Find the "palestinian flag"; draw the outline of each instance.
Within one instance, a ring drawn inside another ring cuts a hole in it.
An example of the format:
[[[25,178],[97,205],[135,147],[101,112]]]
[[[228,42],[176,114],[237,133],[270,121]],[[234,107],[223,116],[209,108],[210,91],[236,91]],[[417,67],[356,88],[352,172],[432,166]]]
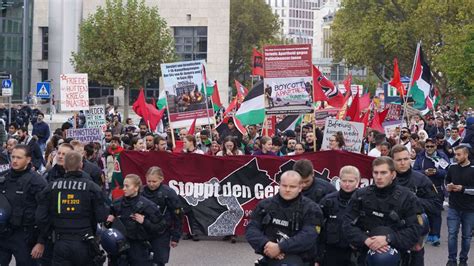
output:
[[[220,108],[224,107],[223,106],[221,102],[218,88],[217,83],[217,81],[215,81],[214,84],[213,95],[212,93],[211,99],[213,104],[213,108],[216,113]]]
[[[158,110],[161,110],[166,107],[167,103],[166,91],[164,90],[163,90],[159,93],[159,97],[156,103],[156,106]]]
[[[264,90],[263,81],[258,81],[254,86],[249,92],[240,106],[235,115],[236,118],[239,119],[242,125],[253,125],[265,122],[264,121],[265,114],[264,101]]]
[[[409,94],[413,99],[415,103],[413,107],[418,110],[420,110],[423,115],[429,112],[430,102],[434,103],[433,99],[434,93],[434,88],[432,85],[430,67],[424,60],[422,49],[420,44],[418,47],[415,59],[414,73],[411,74],[413,78],[410,85],[410,92]]]
[[[276,130],[279,132],[284,132],[288,130],[292,130],[294,131],[297,125],[298,126],[302,121],[302,115],[288,115],[276,125]]]
[[[204,64],[202,65],[203,69],[202,71],[203,75],[203,83],[201,87],[201,93],[205,94],[208,98],[209,97],[212,95],[213,95],[215,83],[213,80],[209,79],[208,79],[205,66],[204,67]]]

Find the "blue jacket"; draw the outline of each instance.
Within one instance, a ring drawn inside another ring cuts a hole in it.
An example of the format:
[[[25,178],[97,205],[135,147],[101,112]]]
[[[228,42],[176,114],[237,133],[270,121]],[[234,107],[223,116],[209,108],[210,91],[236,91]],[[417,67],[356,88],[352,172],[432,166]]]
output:
[[[435,186],[439,186],[443,185],[447,172],[448,167],[446,165],[445,169],[434,161],[445,160],[448,164],[450,161],[447,155],[441,150],[436,150],[436,159],[432,159],[427,156],[425,151],[420,152],[417,156],[414,164],[413,169],[425,175],[425,170],[429,168],[433,168],[437,169],[436,174],[432,176],[428,176],[431,180]]]
[[[50,130],[49,125],[44,122],[38,122],[34,124],[32,132],[32,135],[36,135],[38,139],[38,144],[45,144],[49,138],[50,136]]]

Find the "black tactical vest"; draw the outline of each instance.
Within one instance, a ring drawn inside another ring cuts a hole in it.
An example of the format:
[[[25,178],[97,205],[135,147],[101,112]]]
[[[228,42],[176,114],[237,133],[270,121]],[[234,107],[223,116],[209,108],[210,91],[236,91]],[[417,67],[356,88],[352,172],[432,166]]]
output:
[[[276,202],[272,200],[270,204],[267,208],[263,209],[262,218],[263,216],[262,223],[265,235],[272,241],[278,242],[284,239],[287,239],[293,236],[302,229],[303,223],[302,196],[300,198],[289,206],[285,208],[280,206]]]
[[[11,207],[12,211],[9,221],[10,227],[16,228],[24,226],[33,225],[35,217],[33,213],[29,215],[25,215],[26,210],[28,206],[26,205],[26,201],[28,186],[33,175],[28,172],[22,175],[17,179],[13,179],[11,176],[11,171],[8,171],[4,176],[0,177],[0,193],[2,193],[8,201]]]
[[[328,198],[322,202],[324,205],[325,213],[327,214],[325,226],[323,229],[325,233],[326,244],[342,247],[348,247],[347,241],[344,241],[344,236],[342,228],[342,223],[343,217],[347,211],[346,209],[347,201],[340,199],[339,194],[335,195],[335,196]]]

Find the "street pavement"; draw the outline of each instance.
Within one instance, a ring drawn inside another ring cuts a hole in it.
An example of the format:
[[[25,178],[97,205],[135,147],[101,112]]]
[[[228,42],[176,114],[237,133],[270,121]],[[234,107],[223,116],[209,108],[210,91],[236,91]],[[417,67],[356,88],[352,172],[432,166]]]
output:
[[[204,265],[208,266],[233,265],[253,265],[253,263],[260,255],[255,254],[248,243],[246,242],[244,237],[239,237],[237,243],[233,244],[221,240],[222,238],[209,237],[196,242],[189,240],[181,240],[178,247],[172,249],[169,265],[180,265],[178,266],[189,265],[197,266]],[[425,245],[425,266],[437,266],[446,265],[448,253],[447,241],[446,210],[443,213],[443,222],[441,234],[441,244],[438,248],[430,245]],[[460,234],[458,242],[462,241]],[[471,246],[474,250],[474,245]]]

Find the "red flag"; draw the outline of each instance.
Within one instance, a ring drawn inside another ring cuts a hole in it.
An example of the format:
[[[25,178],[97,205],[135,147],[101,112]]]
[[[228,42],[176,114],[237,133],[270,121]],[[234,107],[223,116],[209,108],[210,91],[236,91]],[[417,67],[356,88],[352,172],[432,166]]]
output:
[[[360,120],[360,122],[364,123],[364,128],[367,128],[369,120],[370,112],[370,110],[367,110]]]
[[[388,109],[383,110],[385,111],[379,112],[375,111],[375,114],[373,119],[372,119],[370,127],[375,130],[379,131],[379,132],[383,133],[385,132],[382,124],[384,121],[388,113]]]
[[[329,105],[337,108],[341,108],[344,104],[344,97],[334,85],[331,81],[329,81],[313,64],[313,102],[320,101],[327,101]]]
[[[182,140],[176,140],[175,143],[175,147],[173,148],[173,152],[176,153],[181,153],[183,151],[184,147],[184,141]]]
[[[353,74],[349,74],[343,82],[345,88],[346,90],[346,94],[349,90],[351,92],[352,75]]]
[[[319,69],[317,68],[313,65],[312,67],[313,85],[313,102],[322,101],[326,101],[329,99],[328,98],[324,92],[319,82],[320,77],[322,77],[323,76]]]
[[[221,102],[218,88],[217,81],[217,79],[214,83],[214,91],[212,95],[211,99],[214,105],[220,108],[223,106]]]
[[[143,87],[140,91],[136,101],[133,103],[132,108],[136,114],[145,119],[146,121],[149,116],[148,111],[146,104],[147,105],[145,97]]]
[[[196,124],[197,118],[198,117],[195,117],[191,125],[189,130],[188,131],[188,135],[194,135],[195,131]]]
[[[265,121],[264,128],[265,136],[269,136],[271,137],[275,135],[276,120],[276,116],[272,115],[273,116],[267,116],[266,120]]]
[[[235,84],[237,92],[237,97],[240,101],[241,102],[243,101],[245,97],[248,93],[248,89],[243,86],[239,81],[235,80]]]
[[[151,104],[147,104],[146,108],[149,115],[148,118],[144,118],[147,123],[148,126],[149,124],[150,129],[152,132],[156,130],[156,128],[162,119],[166,110],[166,108],[164,108],[161,110],[157,110],[155,105]]]
[[[346,113],[346,117],[350,117],[350,121],[355,121],[359,119],[360,112],[359,109],[359,94],[356,94],[353,98],[352,102]]]
[[[229,112],[230,112],[237,107],[237,97],[235,97],[229,104],[229,105],[226,109],[223,115],[223,117],[226,117]]]
[[[351,95],[352,95],[351,91],[346,91],[344,98],[344,103],[341,109],[337,115],[337,119],[340,120],[345,120],[346,116],[346,114],[348,107],[348,101]]]
[[[388,83],[392,86],[396,88],[399,93],[402,97],[406,94],[404,86],[400,78],[400,73],[398,63],[398,61],[396,57],[394,60],[394,71],[392,80]]]
[[[264,76],[263,63],[263,55],[257,49],[253,48],[252,61],[252,75]]]
[[[247,130],[246,129],[242,124],[240,120],[236,117],[234,117],[233,120],[236,127],[240,132],[242,135],[246,135],[247,134]]]
[[[368,93],[363,96],[359,98],[359,110],[357,110],[361,113],[364,109],[367,109],[370,105],[371,101],[370,97],[370,93]]]

